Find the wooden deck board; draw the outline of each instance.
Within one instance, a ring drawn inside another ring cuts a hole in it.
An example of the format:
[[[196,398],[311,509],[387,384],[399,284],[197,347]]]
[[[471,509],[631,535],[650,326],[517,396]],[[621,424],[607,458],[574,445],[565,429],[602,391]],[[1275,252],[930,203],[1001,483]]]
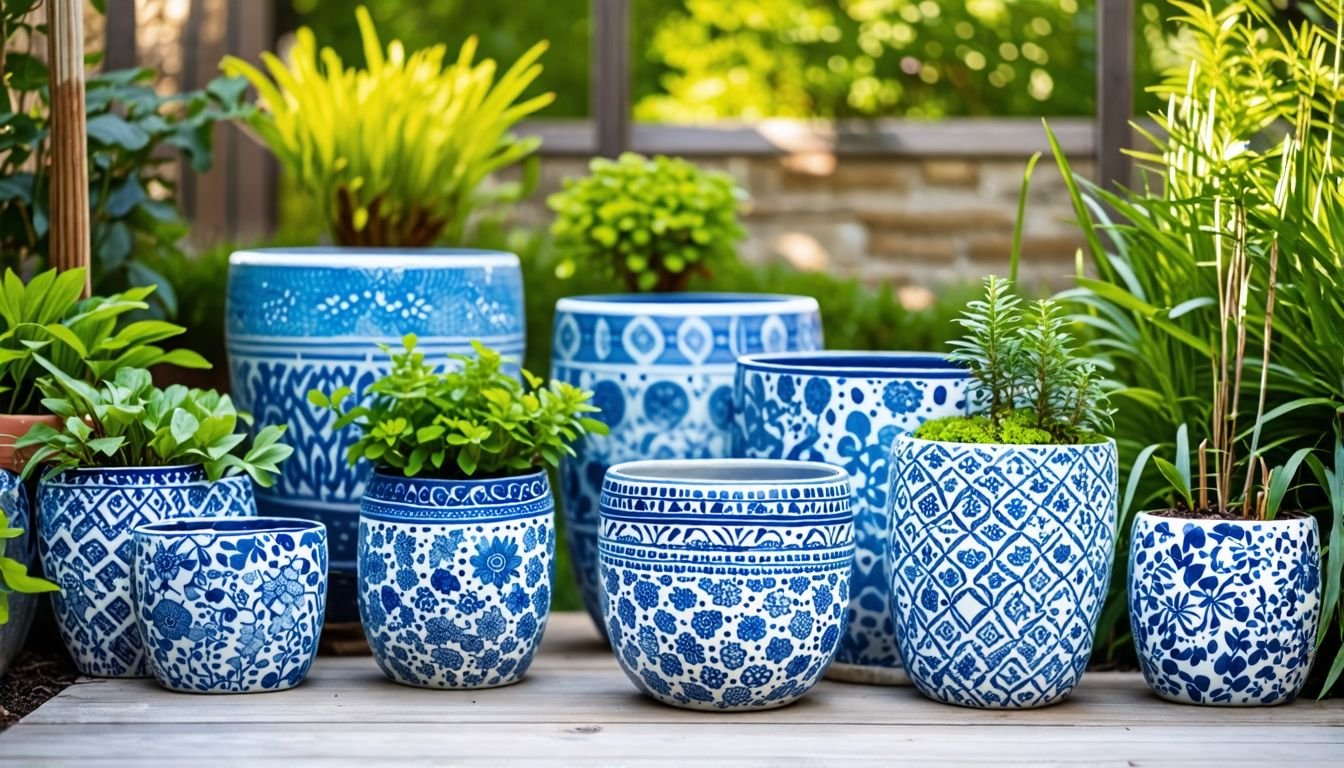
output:
[[[147,680],[89,680],[76,683],[0,737],[0,763],[18,765],[117,765],[194,764],[375,765],[384,763],[565,765],[575,763],[677,765],[693,762],[771,765],[789,759],[808,765],[835,762],[959,765],[986,761],[1038,765],[1341,764],[1344,745],[1344,702],[1301,702],[1269,709],[1211,709],[1170,704],[1153,697],[1137,674],[1089,673],[1069,701],[1046,709],[1016,712],[966,710],[925,701],[912,688],[885,688],[824,682],[798,704],[777,710],[732,715],[683,711],[663,706],[638,695],[583,615],[554,616],[543,648],[525,682],[508,688],[471,692],[424,691],[388,683],[370,658],[320,658],[305,685],[290,692],[247,696],[195,696],[166,692]]]

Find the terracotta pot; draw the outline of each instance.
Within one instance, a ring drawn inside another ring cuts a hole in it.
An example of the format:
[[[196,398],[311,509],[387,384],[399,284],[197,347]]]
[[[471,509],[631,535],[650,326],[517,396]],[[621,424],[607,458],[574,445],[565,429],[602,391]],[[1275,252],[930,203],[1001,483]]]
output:
[[[34,424],[43,423],[58,429],[62,423],[60,417],[52,414],[0,414],[0,468],[20,474],[32,451],[16,452],[13,444],[30,430]]]

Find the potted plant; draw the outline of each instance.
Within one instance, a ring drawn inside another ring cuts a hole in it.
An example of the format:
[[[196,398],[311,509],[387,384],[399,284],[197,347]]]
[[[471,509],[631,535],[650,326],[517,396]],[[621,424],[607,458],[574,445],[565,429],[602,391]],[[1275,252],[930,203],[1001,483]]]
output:
[[[260,97],[246,127],[274,153],[287,175],[320,212],[334,246],[239,252],[230,258],[227,337],[233,394],[265,424],[289,423],[296,453],[272,491],[263,491],[261,502],[265,514],[316,518],[328,525],[332,547],[329,620],[355,621],[355,529],[368,463],[347,466],[343,456],[353,439],[333,433],[331,416],[306,402],[309,388],[351,387],[356,397],[387,368],[375,360],[378,343],[395,345],[407,331],[416,333],[424,350],[439,355],[470,352],[469,340],[480,339],[518,360],[525,352],[522,276],[517,256],[504,252],[428,248],[436,244],[463,245],[471,214],[485,206],[508,203],[529,193],[535,181],[538,138],[512,135],[515,123],[551,102],[553,95],[521,96],[538,79],[545,43],[537,45],[497,76],[494,60],[475,61],[476,41],[470,38],[453,58],[443,44],[408,54],[397,40],[384,47],[365,8],[356,11],[366,59],[363,68],[344,65],[331,49],[320,50],[312,31],[300,28],[285,61],[265,53],[264,71],[233,57],[223,60],[224,72],[244,76]],[[485,184],[492,174],[526,160],[522,182]]]
[[[10,663],[23,647],[37,604],[36,594],[56,590],[57,586],[46,580],[28,575],[28,569],[34,558],[35,547],[28,533],[28,497],[16,474],[0,470],[0,679],[4,675]]]
[[[728,174],[700,170],[685,160],[627,154],[616,160],[593,160],[590,177],[568,180],[547,202],[557,215],[552,228],[561,276],[579,270],[600,270],[622,281],[632,293],[564,298],[556,304],[551,374],[558,379],[593,392],[610,435],[588,437],[576,445],[576,456],[561,463],[563,507],[569,548],[585,605],[600,631],[604,632],[597,558],[600,487],[609,465],[641,459],[728,458],[732,419],[732,390],[737,356],[751,353],[817,350],[823,345],[818,303],[811,297],[728,293],[680,293],[691,274],[706,274],[734,257],[735,245],[745,234],[737,219],[744,195]]]
[[[976,388],[979,413],[926,421],[913,434],[896,437],[889,558],[896,637],[906,672],[922,694],[945,703],[984,708],[1036,707],[1059,702],[1073,690],[1086,666],[1109,581],[1116,523],[1117,457],[1114,441],[1101,435],[1109,428],[1111,413],[1094,367],[1079,358],[1058,306],[1051,300],[1036,301],[1025,310],[1006,280],[989,277],[984,300],[971,302],[959,322],[969,333],[953,343],[953,358],[969,367]]]
[[[227,395],[175,385],[159,390],[146,369],[120,367],[113,378],[91,386],[39,357],[38,362],[50,374],[37,380],[46,408],[63,420],[57,427],[37,423],[15,446],[33,452],[24,476],[45,468],[36,493],[40,549],[44,573],[62,588],[53,601],[61,636],[80,670],[87,675],[114,677],[146,676],[145,652],[131,611],[131,530],[142,524],[180,517],[227,517],[256,515],[251,482],[267,486],[293,449],[279,442],[284,426],[263,427],[250,442],[246,431],[251,417],[237,411]]]
[[[39,357],[71,377],[90,384],[124,366],[175,365],[190,368],[210,368],[210,364],[194,352],[184,349],[165,351],[155,343],[183,334],[184,327],[158,320],[129,320],[132,313],[149,308],[145,300],[156,290],[152,286],[135,288],[114,296],[80,299],[85,280],[85,269],[42,271],[26,284],[13,271],[6,268],[0,288],[0,469],[16,472],[22,471],[25,457],[15,451],[14,442],[38,422],[55,427],[61,420],[43,407],[36,381],[47,371],[39,362]]]
[[[342,409],[352,390],[311,391],[312,404],[337,414],[337,428],[353,427],[359,436],[349,451],[349,461],[367,460],[377,466],[362,501],[359,531],[359,606],[365,632],[376,660],[390,679],[408,685],[437,688],[475,688],[505,685],[521,680],[538,646],[549,611],[555,531],[553,500],[546,469],[573,452],[571,444],[586,434],[605,433],[605,425],[592,418],[591,393],[555,380],[547,384],[524,370],[522,383],[507,372],[501,354],[475,342],[475,355],[453,355],[453,371],[428,362],[411,334],[391,357],[390,372],[370,385],[368,404]]]

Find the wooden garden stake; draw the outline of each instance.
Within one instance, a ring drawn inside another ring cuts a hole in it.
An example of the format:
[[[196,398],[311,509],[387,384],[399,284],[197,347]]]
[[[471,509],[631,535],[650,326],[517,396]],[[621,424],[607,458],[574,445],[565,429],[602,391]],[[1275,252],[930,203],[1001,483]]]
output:
[[[84,295],[88,296],[91,290],[88,274],[91,247],[90,234],[83,47],[82,0],[47,0],[51,107],[50,258],[52,266],[63,270],[80,267],[86,268]]]

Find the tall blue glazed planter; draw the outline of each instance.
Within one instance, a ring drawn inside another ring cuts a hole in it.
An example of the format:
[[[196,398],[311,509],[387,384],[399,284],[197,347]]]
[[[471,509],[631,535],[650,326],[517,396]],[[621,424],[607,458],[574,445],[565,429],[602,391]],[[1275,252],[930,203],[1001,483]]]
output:
[[[359,503],[370,469],[367,465],[348,467],[345,450],[357,438],[352,432],[333,433],[331,415],[308,404],[308,390],[351,387],[357,396],[387,369],[387,358],[378,345],[399,345],[405,333],[417,334],[420,348],[431,359],[450,353],[469,353],[474,339],[521,361],[525,331],[522,278],[517,257],[510,253],[459,249],[410,250],[307,248],[244,251],[230,257],[227,334],[232,393],[239,406],[252,412],[260,425],[289,424],[286,438],[296,449],[273,488],[259,491],[259,505],[264,515],[313,519],[326,525],[330,536],[331,572],[327,618],[334,622],[357,621],[355,571]]]
[[[604,628],[597,560],[600,491],[605,473],[611,465],[633,460],[727,458],[730,453],[733,381],[737,357],[751,353],[818,350],[823,346],[818,302],[810,297],[721,293],[688,293],[680,294],[625,294],[565,298],[557,303],[553,332],[551,376],[595,392],[593,403],[603,410],[598,416],[611,427],[609,436],[588,435],[576,447],[577,456],[562,463],[561,474],[565,527],[573,565],[586,608],[601,632]]]
[[[183,517],[248,517],[257,514],[252,482],[245,474],[209,482],[200,466],[71,469],[39,483],[37,497],[40,553],[45,576],[62,588],[51,596],[61,638],[82,674],[103,677],[145,677],[151,674],[132,606],[133,528],[146,524]]]
[[[555,539],[553,493],[544,470],[520,476],[473,480],[408,478],[379,471],[372,476],[363,499],[359,527],[359,606],[364,630],[377,663],[392,681],[417,687],[447,689],[491,688],[519,682],[529,667],[542,637],[549,613]]]
[[[744,458],[822,461],[845,468],[854,490],[856,553],[844,633],[827,677],[851,682],[901,684],[909,682],[900,663],[891,611],[891,582],[887,564],[888,496],[895,437],[912,432],[926,420],[967,413],[968,371],[941,356],[924,353],[882,352],[816,352],[752,355],[739,358],[734,395],[733,456]]]
[[[897,642],[907,674],[924,695],[944,703],[981,708],[1029,708],[1058,703],[1075,688],[1090,658],[1094,633],[1107,594],[1115,539],[1117,458],[1115,442],[1073,445],[998,445],[934,442],[901,435],[896,441],[890,550],[893,606]]]

